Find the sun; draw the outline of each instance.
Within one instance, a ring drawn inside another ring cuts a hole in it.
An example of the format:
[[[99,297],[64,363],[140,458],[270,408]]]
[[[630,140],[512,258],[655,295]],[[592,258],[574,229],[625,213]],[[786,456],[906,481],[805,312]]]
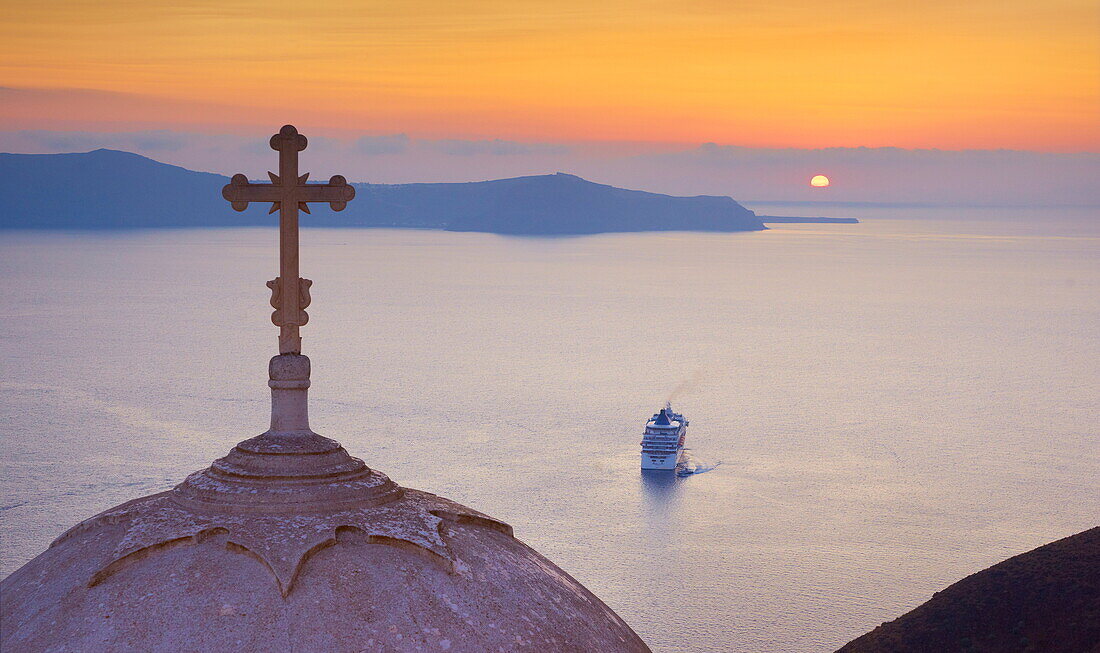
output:
[[[812,187],[822,188],[827,187],[831,184],[829,178],[823,175],[816,175],[811,178],[810,183]]]

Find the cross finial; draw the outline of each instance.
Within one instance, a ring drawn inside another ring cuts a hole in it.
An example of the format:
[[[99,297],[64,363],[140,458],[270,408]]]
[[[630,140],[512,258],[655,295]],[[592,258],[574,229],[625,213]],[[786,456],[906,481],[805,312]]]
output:
[[[332,176],[327,184],[307,184],[308,173],[298,176],[298,153],[307,147],[308,140],[291,125],[286,125],[270,138],[270,147],[279,152],[279,174],[268,172],[271,183],[250,183],[244,174],[236,174],[222,190],[223,197],[238,211],[244,211],[250,202],[272,201],[270,212],[280,211],[280,276],[266,284],[272,289],[271,306],[276,309],[272,314],[272,322],[280,328],[280,354],[298,354],[302,351],[299,328],[308,322],[308,314],[304,311],[310,302],[309,289],[313,282],[299,277],[298,226],[298,209],[310,214],[308,202],[328,202],[333,211],[343,210],[356,193],[341,175]]]

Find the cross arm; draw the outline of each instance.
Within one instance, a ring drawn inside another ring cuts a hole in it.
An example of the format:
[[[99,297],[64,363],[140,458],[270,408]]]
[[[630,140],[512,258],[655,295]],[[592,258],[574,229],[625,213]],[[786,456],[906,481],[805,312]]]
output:
[[[263,183],[256,184],[250,183],[245,175],[237,174],[231,179],[231,183],[224,186],[222,190],[222,197],[231,203],[232,208],[238,211],[244,211],[250,202],[328,202],[333,211],[340,211],[346,207],[346,203],[355,197],[354,187],[348,184],[343,176],[334,175],[327,184],[308,184],[304,182],[308,175],[303,175],[298,184],[288,187],[280,183],[267,184]],[[272,175],[273,180],[278,181],[278,176]]]
[[[310,202],[328,202],[333,211],[340,211],[346,207],[346,203],[355,197],[355,188],[348,184],[343,176],[336,175],[331,177],[328,184],[306,184],[298,186],[296,191],[299,201]]]
[[[237,174],[231,179],[231,183],[224,186],[222,190],[222,197],[231,203],[232,208],[238,211],[244,211],[247,207],[249,202],[273,202],[282,201],[284,194],[283,189],[273,184],[251,184],[245,175]]]

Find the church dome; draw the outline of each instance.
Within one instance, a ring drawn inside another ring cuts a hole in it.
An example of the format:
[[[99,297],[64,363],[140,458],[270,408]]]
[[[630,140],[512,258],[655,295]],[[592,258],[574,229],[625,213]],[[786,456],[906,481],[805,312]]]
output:
[[[565,572],[514,537],[510,526],[434,494],[401,487],[346,452],[338,443],[301,428],[303,421],[310,362],[304,355],[283,355],[272,358],[273,430],[236,445],[230,453],[169,491],[130,501],[84,521],[59,537],[47,550],[1,582],[0,649],[15,651],[120,651],[124,650],[259,651],[560,651],[647,651],[646,645],[612,610]]]
[[[297,169],[297,153],[306,147],[306,138],[288,124],[270,142],[280,153],[280,175],[271,174],[272,184],[254,184],[237,174],[222,195],[241,211],[252,201],[273,201],[281,213],[281,274],[271,283],[272,320],[280,329],[280,354],[270,359],[271,429],[241,443],[206,469],[193,473],[172,490],[129,501],[70,528],[44,552],[0,582],[0,650],[7,651],[500,651],[649,651],[643,641],[613,611],[569,575],[514,537],[511,526],[434,494],[403,488],[309,428],[307,410],[310,364],[302,351],[298,328],[306,323],[311,281],[298,277],[297,210],[308,202],[328,202],[337,211],[354,197],[354,189],[337,175],[326,184],[307,184]]]

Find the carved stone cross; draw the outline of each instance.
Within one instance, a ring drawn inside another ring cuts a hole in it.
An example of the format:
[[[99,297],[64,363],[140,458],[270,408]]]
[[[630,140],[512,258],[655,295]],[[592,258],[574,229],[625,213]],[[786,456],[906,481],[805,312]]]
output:
[[[280,354],[298,354],[302,351],[299,327],[307,323],[308,315],[304,310],[310,304],[309,288],[313,282],[299,277],[298,210],[310,213],[308,202],[328,202],[333,211],[341,211],[355,195],[354,188],[348,184],[343,176],[335,175],[325,184],[306,184],[309,174],[298,175],[298,153],[307,147],[307,138],[290,125],[286,125],[270,139],[270,147],[279,152],[279,175],[269,172],[271,183],[250,183],[244,174],[236,174],[222,190],[223,197],[238,211],[244,211],[250,202],[273,202],[269,214],[280,210],[280,273],[278,278],[267,283],[272,292],[271,305],[276,309],[272,314],[272,322],[280,328]]]

